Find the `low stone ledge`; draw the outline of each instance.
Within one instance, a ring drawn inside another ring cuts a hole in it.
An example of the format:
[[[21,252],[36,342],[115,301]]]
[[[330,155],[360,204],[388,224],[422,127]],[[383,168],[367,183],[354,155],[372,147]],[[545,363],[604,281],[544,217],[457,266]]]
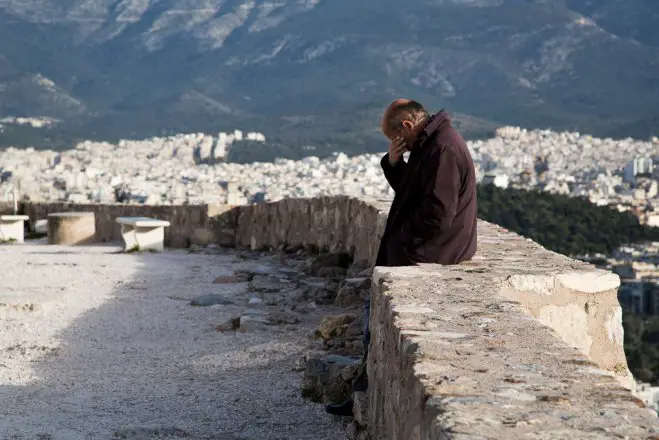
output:
[[[633,391],[635,383],[628,369],[623,346],[622,311],[616,294],[621,282],[618,276],[607,271],[597,269],[590,265],[547,250],[532,241],[488,223],[480,221],[479,232],[480,243],[476,259],[458,267],[436,267],[438,272],[445,275],[463,271],[465,277],[473,277],[478,271],[487,276],[496,287],[498,293],[501,297],[520,302],[531,315],[550,328],[567,344],[578,349],[602,369],[612,372],[623,386]]]
[[[495,281],[487,264],[446,267],[429,266],[375,269],[371,317],[372,336],[368,362],[369,386],[369,430],[372,438],[398,440],[453,438],[458,439],[494,439],[651,438],[659,432],[658,418],[615,379],[615,372],[605,370],[595,364],[578,349],[571,347],[538,320],[529,316],[527,307],[500,294],[505,280]]]
[[[532,439],[585,438],[651,438],[659,432],[658,418],[616,380],[614,372],[601,369],[579,350],[569,346],[538,320],[530,317],[524,306],[501,295],[501,283],[493,282],[490,272],[466,267],[424,267],[375,268],[372,302],[371,329],[372,335],[368,366],[370,411],[369,428],[372,438],[401,439],[476,438],[528,438]]]
[[[353,253],[355,260],[366,260],[372,265],[375,261],[379,244],[386,222],[389,203],[370,200],[363,200],[342,196],[307,199],[287,199],[277,202],[238,207],[236,238],[236,244],[256,250],[267,248],[276,248],[283,244],[294,246],[312,245],[321,250],[332,251],[349,251]]]

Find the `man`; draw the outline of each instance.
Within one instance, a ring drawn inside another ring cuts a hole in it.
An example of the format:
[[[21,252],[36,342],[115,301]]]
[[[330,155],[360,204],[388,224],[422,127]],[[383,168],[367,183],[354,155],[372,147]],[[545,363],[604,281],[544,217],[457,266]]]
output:
[[[477,237],[477,208],[475,168],[468,147],[458,132],[452,127],[448,114],[443,110],[432,116],[416,101],[400,99],[395,101],[386,109],[381,122],[382,133],[391,141],[388,153],[382,158],[381,165],[385,176],[395,193],[376,261],[376,266],[405,266],[420,263],[457,264],[470,259],[476,251]],[[341,404],[326,407],[330,414],[352,416],[353,401],[349,399]],[[365,308],[364,343],[366,360],[370,334],[368,330],[369,301]],[[367,378],[364,369],[353,385],[354,391],[364,391],[367,387]],[[403,160],[403,153],[410,151],[408,163]]]
[[[390,149],[381,162],[385,176],[396,193],[392,204],[375,266],[404,266],[418,263],[457,264],[471,258],[476,251],[477,223],[476,179],[474,165],[466,143],[452,126],[448,114],[443,110],[432,116],[418,102],[402,99],[393,102],[387,109],[382,120],[382,131],[391,141]],[[408,163],[402,161],[402,155],[407,150],[411,151]]]

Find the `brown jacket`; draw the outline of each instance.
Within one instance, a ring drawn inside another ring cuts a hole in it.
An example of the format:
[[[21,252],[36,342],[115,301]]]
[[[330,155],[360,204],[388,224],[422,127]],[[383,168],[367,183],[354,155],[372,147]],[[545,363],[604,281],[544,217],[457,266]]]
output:
[[[404,266],[419,263],[456,264],[471,258],[476,251],[477,235],[477,209],[475,169],[470,153],[464,140],[452,126],[448,114],[443,110],[430,118],[413,148],[407,163],[402,160],[392,168],[386,154],[381,163],[386,178],[396,193],[390,211],[376,262],[376,266]]]

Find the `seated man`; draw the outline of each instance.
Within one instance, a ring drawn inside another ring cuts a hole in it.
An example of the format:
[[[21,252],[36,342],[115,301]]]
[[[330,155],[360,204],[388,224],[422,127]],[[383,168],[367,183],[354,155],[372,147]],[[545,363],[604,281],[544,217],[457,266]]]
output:
[[[420,103],[410,100],[400,99],[393,102],[386,110],[382,119],[381,127],[384,134],[391,142],[388,153],[383,157],[381,164],[385,176],[395,193],[376,261],[376,266],[399,266],[414,265],[418,263],[455,264],[471,259],[476,250],[477,236],[477,209],[475,168],[468,147],[458,132],[452,127],[448,114],[443,110],[431,117]],[[352,415],[352,399],[343,403],[326,407],[329,413],[339,415]],[[365,368],[353,384],[354,391],[364,391],[367,386]],[[364,343],[366,360],[369,340],[368,323],[369,301],[366,305]],[[405,162],[402,158],[405,151],[410,151],[409,161]]]

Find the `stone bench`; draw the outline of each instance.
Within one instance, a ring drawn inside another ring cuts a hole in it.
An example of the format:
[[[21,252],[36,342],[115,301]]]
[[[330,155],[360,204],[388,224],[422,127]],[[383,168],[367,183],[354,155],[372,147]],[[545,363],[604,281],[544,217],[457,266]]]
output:
[[[48,228],[48,223],[47,219],[40,219],[35,221],[34,226],[34,232],[38,233],[39,234],[47,234]]]
[[[118,217],[115,221],[121,225],[121,234],[124,245],[124,251],[129,251],[138,250],[142,251],[147,250],[160,252],[164,250],[164,228],[170,226],[170,222],[162,220],[144,217]]]
[[[24,242],[24,222],[30,218],[24,215],[0,215],[0,242],[9,241],[21,243]]]
[[[88,244],[94,242],[96,234],[95,221],[95,216],[93,212],[62,212],[58,213],[52,213],[48,215],[48,244],[71,245],[75,245]]]

